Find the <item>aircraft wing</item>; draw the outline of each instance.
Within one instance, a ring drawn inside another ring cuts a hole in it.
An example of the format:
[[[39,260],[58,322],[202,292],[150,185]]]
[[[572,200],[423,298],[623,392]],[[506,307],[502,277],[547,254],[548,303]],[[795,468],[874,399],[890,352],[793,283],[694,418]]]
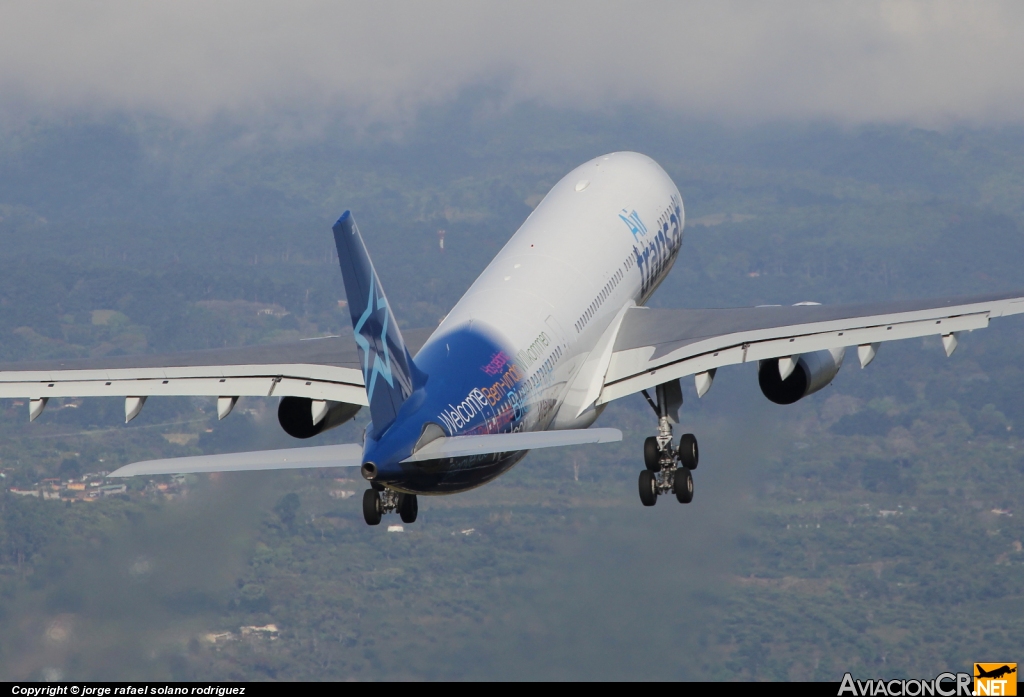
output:
[[[808,305],[720,309],[658,309],[635,307],[627,310],[614,340],[597,405],[685,376],[701,376],[719,367],[768,359],[783,358],[826,349],[857,346],[862,366],[871,361],[880,342],[933,335],[941,336],[948,355],[954,350],[958,333],[987,327],[991,318],[1024,313],[1024,292],[933,300],[916,300],[840,306]]]
[[[350,336],[301,340],[294,342],[156,355],[141,355],[0,364],[0,398],[27,398],[31,400],[30,412],[33,419],[41,411],[46,399],[53,397],[119,396],[137,400],[144,397],[177,395],[222,397],[259,396],[290,396],[333,401],[366,406],[367,400],[356,345]],[[427,339],[430,330],[416,330],[408,332],[415,349]],[[126,417],[130,408],[126,402]]]

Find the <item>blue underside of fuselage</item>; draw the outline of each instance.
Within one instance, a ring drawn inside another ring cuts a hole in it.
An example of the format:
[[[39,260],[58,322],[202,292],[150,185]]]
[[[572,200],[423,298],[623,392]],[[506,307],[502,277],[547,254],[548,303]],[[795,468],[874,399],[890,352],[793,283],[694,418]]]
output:
[[[506,453],[425,461],[400,465],[402,471],[400,477],[380,481],[399,491],[412,494],[436,495],[462,492],[482,485],[498,477],[519,462],[529,451],[518,451],[511,453]]]
[[[420,494],[447,494],[474,488],[492,480],[516,464],[527,452],[521,451],[405,463],[428,424],[436,424],[446,436],[509,433],[524,430],[530,425],[528,385],[523,368],[511,359],[512,351],[482,327],[474,326],[455,329],[431,340],[414,359],[417,370],[426,377],[401,407],[394,422],[381,435],[368,428],[363,460],[374,464],[377,470],[376,482],[404,492]]]

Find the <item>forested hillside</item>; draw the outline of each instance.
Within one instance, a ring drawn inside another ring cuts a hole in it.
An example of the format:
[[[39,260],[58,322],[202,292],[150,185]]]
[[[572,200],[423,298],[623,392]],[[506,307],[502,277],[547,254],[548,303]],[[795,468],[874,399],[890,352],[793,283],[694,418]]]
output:
[[[365,483],[352,471],[261,473],[130,482],[127,491],[107,496],[51,498],[15,495],[143,458],[294,445],[276,423],[274,404],[251,399],[219,423],[212,400],[150,399],[140,417],[125,427],[121,400],[56,401],[31,425],[25,404],[0,399],[0,676],[9,679],[381,679],[386,678],[837,679],[849,669],[859,677],[925,677],[978,660],[1014,660],[1024,642],[1024,513],[1017,504],[1024,496],[1024,320],[1009,317],[963,339],[947,360],[937,338],[885,346],[866,371],[850,358],[831,387],[791,407],[776,407],[760,396],[752,366],[723,369],[704,399],[685,381],[684,429],[698,434],[702,451],[694,504],[641,507],[635,490],[643,439],[656,424],[641,398],[614,403],[599,422],[627,432],[623,444],[533,453],[505,478],[467,494],[421,500],[419,521],[398,533],[364,526],[357,502]],[[680,260],[652,304],[689,307],[906,298],[1024,289],[1024,134],[1014,131],[930,132],[899,128],[763,127],[742,131],[641,113],[586,115],[524,107],[502,112],[478,94],[426,113],[402,132],[366,133],[338,125],[299,135],[214,125],[190,131],[158,120],[56,121],[7,126],[0,142],[0,361],[164,351],[255,343],[350,331],[329,224],[352,208],[402,326],[433,327],[561,175],[590,157],[623,148],[647,152],[669,170],[684,196],[688,223]],[[355,441],[368,417],[363,414],[316,443]]]

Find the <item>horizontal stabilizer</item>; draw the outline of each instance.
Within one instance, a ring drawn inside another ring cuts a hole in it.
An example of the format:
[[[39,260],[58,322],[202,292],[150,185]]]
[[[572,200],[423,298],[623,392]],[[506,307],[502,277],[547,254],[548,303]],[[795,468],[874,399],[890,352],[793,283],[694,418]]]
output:
[[[622,433],[618,429],[608,428],[550,431],[473,435],[438,438],[426,444],[403,462],[413,462],[476,455],[518,451],[560,446],[617,442],[622,440]]]
[[[361,466],[362,446],[354,444],[332,445],[187,457],[143,461],[127,465],[111,473],[108,477],[126,477],[131,476],[264,470]]]

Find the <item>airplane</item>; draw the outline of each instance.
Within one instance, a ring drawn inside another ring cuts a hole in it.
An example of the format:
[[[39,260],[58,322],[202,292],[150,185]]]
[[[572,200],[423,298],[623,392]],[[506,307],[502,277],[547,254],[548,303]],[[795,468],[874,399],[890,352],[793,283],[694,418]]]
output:
[[[364,406],[371,416],[360,443],[153,460],[125,465],[108,477],[296,468],[358,467],[370,486],[363,495],[363,515],[370,526],[396,511],[406,524],[417,520],[419,495],[454,494],[485,484],[509,470],[532,449],[620,441],[619,429],[591,427],[610,402],[640,392],[653,409],[656,432],[644,441],[638,488],[642,505],[651,507],[665,494],[689,504],[699,457],[698,441],[690,432],[674,438],[682,401],[681,378],[692,378],[699,398],[709,392],[718,368],[756,361],[760,390],[774,404],[791,404],[826,387],[840,371],[847,348],[855,348],[860,367],[867,367],[885,341],[937,335],[950,356],[963,332],[987,327],[991,318],[1024,313],[1024,292],[932,300],[909,300],[845,306],[800,305],[717,309],[654,309],[643,306],[670,272],[683,244],[684,200],[669,175],[651,158],[634,152],[617,152],[594,158],[568,173],[551,190],[434,330],[401,332],[352,214],[347,211],[332,226],[355,339],[332,337],[281,344],[158,355],[128,356],[0,366],[0,397],[28,398],[30,420],[36,420],[52,397],[124,396],[126,423],[137,416],[150,396],[203,395],[216,398],[219,419],[228,416],[241,396],[279,397],[278,422],[289,435],[305,440],[348,421]]]
[[[975,667],[978,673],[973,677],[980,678],[991,678],[998,679],[1010,674],[1017,672],[1015,667],[1012,668],[1008,665],[1004,665],[998,668],[988,671],[981,668],[979,664],[975,664]]]

